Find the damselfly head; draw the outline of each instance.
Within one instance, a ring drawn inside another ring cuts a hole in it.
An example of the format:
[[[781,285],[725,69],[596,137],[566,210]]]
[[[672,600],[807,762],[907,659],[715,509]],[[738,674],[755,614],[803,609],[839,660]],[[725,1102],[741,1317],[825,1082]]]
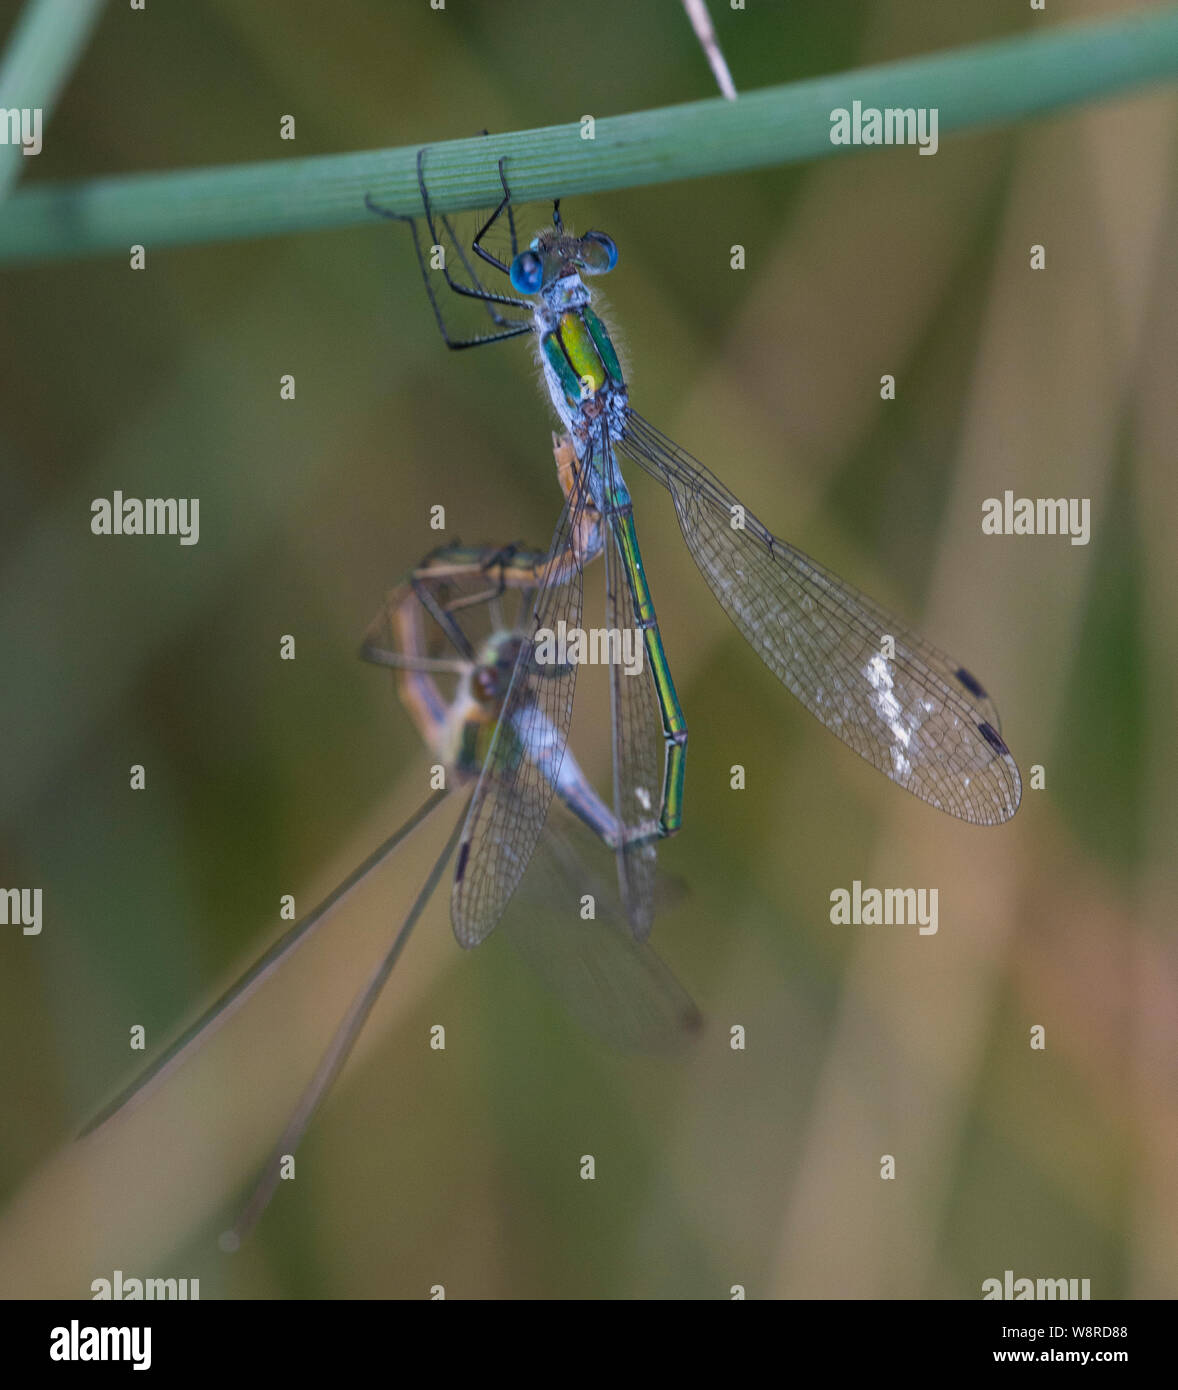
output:
[[[603,275],[616,266],[618,258],[617,244],[605,233],[593,229],[580,238],[567,234],[560,228],[554,227],[537,235],[526,249],[517,255],[511,264],[509,273],[512,286],[518,293],[530,295],[539,294],[554,281],[571,274]]]
[[[499,632],[492,635],[481,648],[477,665],[472,673],[472,692],[479,703],[493,708],[496,713],[506,695],[521,643],[519,634],[511,632]]]

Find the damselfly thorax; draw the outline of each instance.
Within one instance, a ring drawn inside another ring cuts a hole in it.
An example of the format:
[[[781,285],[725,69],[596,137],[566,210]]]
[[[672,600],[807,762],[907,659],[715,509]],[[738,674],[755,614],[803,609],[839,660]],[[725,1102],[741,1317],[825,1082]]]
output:
[[[582,458],[604,422],[610,440],[621,440],[628,394],[618,357],[607,329],[592,306],[592,295],[581,274],[605,274],[617,264],[617,247],[607,235],[593,230],[578,239],[555,227],[538,233],[528,248],[514,258],[509,271],[512,287],[522,294],[534,295],[534,318],[541,364],[552,405]]]

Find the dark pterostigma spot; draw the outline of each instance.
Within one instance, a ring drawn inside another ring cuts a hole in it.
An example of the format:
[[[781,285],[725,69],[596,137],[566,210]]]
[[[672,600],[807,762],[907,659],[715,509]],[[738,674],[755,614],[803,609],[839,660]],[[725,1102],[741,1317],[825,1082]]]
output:
[[[977,726],[980,732],[987,742],[997,753],[1009,756],[1009,749],[1003,740],[988,722],[982,722]]]
[[[466,841],[461,845],[458,856],[455,874],[455,882],[461,882],[463,878],[466,865],[468,860],[470,847],[470,842]]]
[[[976,698],[987,698],[987,693],[974,676],[964,668],[960,668],[955,672],[956,677],[965,688]]]

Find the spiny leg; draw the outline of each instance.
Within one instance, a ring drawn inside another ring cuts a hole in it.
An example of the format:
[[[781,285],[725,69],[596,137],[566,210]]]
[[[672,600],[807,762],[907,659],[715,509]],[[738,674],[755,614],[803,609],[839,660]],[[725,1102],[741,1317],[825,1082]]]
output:
[[[456,250],[472,283],[469,287],[453,279],[443,253],[441,268],[448,287],[454,293],[479,300],[486,304],[499,304],[524,310],[531,314],[532,306],[529,301],[490,290],[483,284],[465,255],[460,241],[446,215],[440,214],[439,219]],[[477,233],[471,247],[484,260],[505,275],[509,275],[509,267],[481,246],[481,241],[501,215],[510,202],[510,193],[506,192],[504,197]],[[419,191],[433,244],[441,245],[424,177],[425,148],[418,151],[417,164]],[[502,162],[500,160],[500,176],[502,181]]]
[[[504,173],[504,160],[501,156],[497,165],[504,197],[472,239],[471,249],[476,255],[506,276],[510,276],[510,267],[482,245],[483,239],[506,210],[510,236],[512,261],[517,256],[518,244],[511,195]],[[439,218],[447,233],[472,284],[482,292],[480,297],[490,318],[500,328],[515,328],[519,322],[500,313],[494,307],[495,303],[507,303],[514,307],[531,307],[524,301],[496,295],[485,286],[466,255],[461,242],[448,216],[442,213]],[[419,184],[424,208],[430,208],[422,174],[422,151],[418,153]],[[456,293],[469,293],[466,289],[455,282],[447,275],[447,283]]]
[[[421,242],[416,220],[379,204],[369,195],[365,195],[365,206],[376,215],[409,224],[419,269],[440,335],[449,349],[459,350],[522,335],[534,331],[530,316],[532,305],[525,300],[493,292],[484,286],[466,257],[459,240],[445,215],[438,216],[473,286],[465,286],[453,278],[445,261],[445,247],[440,238],[424,180],[424,148],[417,155],[417,172],[420,195],[432,245],[442,246],[442,271],[448,288],[456,294],[482,302],[495,323],[502,329],[498,332],[462,337],[451,333],[434,290],[429,268]],[[494,304],[528,311],[529,317],[526,321],[514,321],[494,310]]]
[[[439,603],[435,597],[431,585],[415,575],[409,583],[414,595],[425,610],[432,618],[458,652],[466,660],[474,662],[475,655],[469,639],[466,634],[452,616],[449,608]]]
[[[423,254],[418,229],[415,220],[382,207],[366,195],[365,204],[369,211],[387,218],[408,223],[422,279],[440,335],[448,349],[457,350],[493,343],[534,331],[531,322],[521,323],[497,333],[475,335],[465,338],[453,336],[448,328],[430,278],[430,273]],[[451,288],[475,298],[485,297],[451,284]],[[497,302],[510,302],[500,296]]]
[[[483,567],[483,572],[489,576],[494,569],[498,577],[493,592],[485,596],[492,631],[500,631],[505,624],[502,601],[502,596],[508,586],[507,567],[513,562],[521,548],[513,542],[508,545],[501,547],[487,560]]]
[[[499,302],[510,302],[517,307],[524,301],[513,300],[509,301],[503,296],[497,296],[484,285],[466,254],[461,241],[448,215],[440,214],[439,219],[452,243],[462,265],[473,285],[483,292],[476,297],[480,299],[492,322],[500,327],[514,327],[519,321],[498,312],[494,305]],[[479,246],[479,240],[495,220],[497,212],[488,221],[472,241],[472,249],[487,258]],[[456,293],[469,295],[469,289],[447,277],[448,286]],[[503,269],[501,261],[494,260],[495,267]],[[514,224],[509,208],[509,220]],[[514,244],[514,229],[512,235]]]
[[[518,252],[518,248],[512,204],[512,196],[506,180],[503,156],[498,161],[498,169],[500,182],[504,192],[503,198],[473,239],[472,250],[482,259],[505,275],[511,274],[509,266],[481,245],[483,238],[503,214],[507,212],[511,239],[512,259],[514,260]],[[479,283],[476,277],[471,276]]]

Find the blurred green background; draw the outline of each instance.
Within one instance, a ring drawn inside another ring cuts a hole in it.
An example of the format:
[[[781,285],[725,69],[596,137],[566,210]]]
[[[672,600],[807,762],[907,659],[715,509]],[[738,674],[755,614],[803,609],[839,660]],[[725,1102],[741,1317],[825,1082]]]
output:
[[[618,1055],[583,1036],[495,938],[469,956],[454,945],[441,892],[413,940],[361,1045],[254,1238],[232,1259],[215,1247],[331,1029],[424,877],[445,828],[424,837],[160,1096],[82,1149],[68,1137],[138,1066],[126,1030],[144,1024],[151,1055],[276,934],[281,893],[307,908],[426,795],[426,762],[384,676],[356,660],[357,641],[388,588],[438,540],[428,508],[446,506],[450,538],[546,544],[558,510],[545,405],[525,346],[451,356],[436,335],[406,233],[390,225],[149,254],[145,274],[116,257],[0,274],[1,884],[44,888],[44,933],[0,940],[1,1288],[6,1295],[81,1295],[110,1273],[199,1277],[204,1297],[494,1297],[782,1297],[977,1297],[993,1275],[1089,1277],[1094,1297],[1172,1296],[1178,1283],[1174,738],[1177,581],[1173,439],[1178,436],[1174,94],[1159,91],[1025,126],[944,139],[935,159],[903,149],[577,201],[568,219],[612,232],[622,260],[603,288],[639,410],[710,465],[769,525],[899,612],[978,673],[997,700],[1024,776],[1042,764],[1047,782],[1000,831],[962,826],[907,797],[840,746],[779,689],[706,593],[663,494],[632,477],[648,570],[691,732],[686,828],[661,854],[687,894],[657,925],[655,942],[709,1019],[704,1037],[675,1062]],[[108,8],[24,177],[29,182],[414,144],[634,110],[711,95],[711,76],[677,3],[503,4],[204,2]],[[738,87],[753,88],[1055,23],[1023,6],[760,3],[737,13],[711,6]],[[91,537],[89,502],[114,492],[201,498],[200,544]],[[981,536],[981,503],[1004,491],[1092,498],[1093,542]],[[940,932],[830,925],[828,895],[852,882],[940,889]],[[608,767],[603,692],[585,686],[573,743],[600,783]],[[147,765],[147,791],[128,790],[131,764]],[[283,633],[297,636],[297,662],[277,659]],[[426,1046],[435,1022],[447,1025],[446,1053]],[[279,401],[281,374],[296,375],[297,401]],[[898,400],[880,401],[881,374],[897,376]],[[1028,270],[1033,243],[1047,247],[1047,271]],[[19,8],[2,2],[0,40]]]

